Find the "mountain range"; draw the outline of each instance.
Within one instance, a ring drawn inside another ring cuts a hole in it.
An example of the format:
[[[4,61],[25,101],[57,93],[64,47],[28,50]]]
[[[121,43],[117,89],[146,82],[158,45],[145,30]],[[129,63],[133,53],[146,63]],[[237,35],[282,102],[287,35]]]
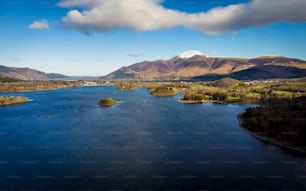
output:
[[[145,61],[143,62],[137,63],[127,67],[123,67],[105,76],[101,77],[102,80],[178,80],[182,79],[203,80],[213,80],[225,77],[229,77],[244,80],[280,78],[289,78],[306,77],[306,61],[298,59],[276,56],[265,56],[253,58],[241,58],[219,57],[209,57],[204,55],[197,51],[190,51],[183,53],[168,60]]]
[[[265,56],[253,58],[242,58],[220,57],[209,57],[197,51],[186,51],[168,60],[143,61],[126,67],[123,67],[107,75],[100,78],[100,80],[114,80],[118,81],[125,80],[187,80],[196,81],[215,80],[227,77],[239,80],[255,80],[264,79],[287,78],[293,78],[306,77],[306,61],[298,59],[276,56]],[[68,78],[69,77],[61,74],[42,72],[34,69],[26,68],[8,67],[0,65],[0,82],[23,80],[48,80]],[[97,80],[96,76],[93,80]]]
[[[49,80],[61,78],[66,78],[67,76],[61,74],[53,73],[45,73],[34,69],[26,68],[8,67],[0,65],[0,79],[2,79],[2,81],[7,81],[26,80]]]

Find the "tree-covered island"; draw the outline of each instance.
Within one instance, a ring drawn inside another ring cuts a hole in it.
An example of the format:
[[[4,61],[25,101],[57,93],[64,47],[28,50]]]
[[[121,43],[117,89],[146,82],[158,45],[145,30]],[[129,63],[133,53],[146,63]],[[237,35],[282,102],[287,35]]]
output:
[[[155,87],[149,87],[149,92],[150,90],[151,95],[155,96],[164,97],[173,96],[177,95],[178,92],[176,88],[174,87],[163,85]]]
[[[106,97],[106,98],[101,99],[98,104],[99,106],[106,107],[111,106],[118,103],[118,101],[114,100],[110,97]]]

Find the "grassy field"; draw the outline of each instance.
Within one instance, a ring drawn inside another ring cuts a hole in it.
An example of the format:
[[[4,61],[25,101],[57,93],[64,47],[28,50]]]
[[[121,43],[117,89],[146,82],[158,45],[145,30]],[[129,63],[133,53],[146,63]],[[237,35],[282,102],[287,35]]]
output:
[[[184,93],[184,96],[180,100],[185,103],[199,103],[211,101],[211,102],[234,103],[254,103],[270,99],[280,99],[287,98],[289,99],[297,97],[306,96],[306,82],[302,80],[298,80],[268,81],[257,81],[253,83],[248,83],[240,81],[230,79],[226,78],[218,81],[212,82],[198,82],[188,83],[184,82],[178,83],[156,84],[151,84],[149,90],[152,95],[158,96],[158,92],[166,92],[167,88],[171,88],[177,90],[175,91]],[[171,94],[171,91],[168,95],[176,95],[176,93]],[[159,87],[161,91],[156,91]]]

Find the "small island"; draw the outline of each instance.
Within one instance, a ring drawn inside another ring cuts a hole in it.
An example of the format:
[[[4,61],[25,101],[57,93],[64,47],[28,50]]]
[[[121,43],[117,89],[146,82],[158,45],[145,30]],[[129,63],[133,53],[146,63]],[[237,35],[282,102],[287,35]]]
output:
[[[5,96],[0,96],[0,106],[12,105],[17,104],[28,102],[30,100],[26,97],[18,96],[13,96],[9,97]]]
[[[149,88],[150,93],[154,96],[165,97],[173,96],[177,95],[178,92],[177,92],[176,88],[172,87],[167,87],[169,86],[161,85],[163,86],[153,87]]]
[[[268,100],[260,104],[260,106],[253,108],[249,108],[243,113],[238,116],[240,124],[240,126],[246,129],[253,135],[261,140],[265,142],[271,143],[282,147],[288,149],[301,152],[306,154],[306,118],[305,120],[306,112],[306,97],[297,97],[299,98],[285,99],[278,99]]]
[[[111,97],[107,97],[102,99],[101,99],[98,104],[99,106],[106,107],[111,106],[119,102],[115,100],[114,101]]]

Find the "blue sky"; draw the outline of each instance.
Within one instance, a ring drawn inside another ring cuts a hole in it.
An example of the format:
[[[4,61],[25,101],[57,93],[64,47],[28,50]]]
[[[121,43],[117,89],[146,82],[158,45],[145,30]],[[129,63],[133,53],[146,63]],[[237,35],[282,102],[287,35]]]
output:
[[[278,55],[306,60],[306,12],[306,4],[304,0],[179,0],[77,0],[0,0],[0,65],[20,67],[28,67],[47,72],[55,72],[70,75],[105,75],[121,67],[145,60],[168,59],[186,50],[197,50],[209,56],[243,57],[247,58],[266,55]],[[277,4],[277,9],[265,11],[270,8],[274,8]]]

